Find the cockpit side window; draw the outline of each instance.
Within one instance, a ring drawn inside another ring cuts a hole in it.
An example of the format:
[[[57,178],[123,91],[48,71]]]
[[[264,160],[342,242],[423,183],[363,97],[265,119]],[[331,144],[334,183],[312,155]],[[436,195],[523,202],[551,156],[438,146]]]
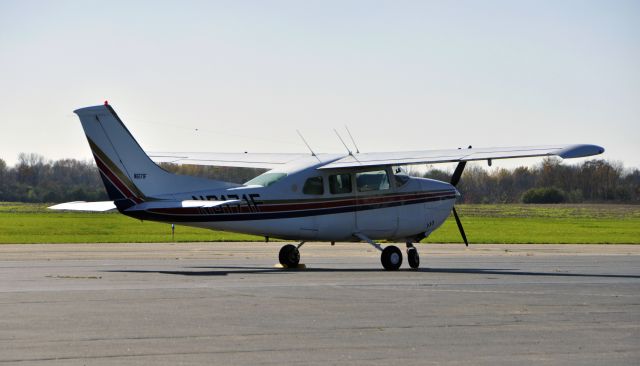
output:
[[[386,190],[390,189],[390,185],[387,173],[385,170],[379,170],[377,171],[373,171],[356,173],[356,180],[358,192],[365,192]]]
[[[329,175],[329,186],[331,194],[339,194],[350,193],[352,192],[351,175],[347,173],[343,174]]]
[[[312,177],[307,179],[304,184],[303,189],[303,193],[305,194],[316,195],[320,195],[324,194],[323,180],[322,176],[317,176],[319,177]]]

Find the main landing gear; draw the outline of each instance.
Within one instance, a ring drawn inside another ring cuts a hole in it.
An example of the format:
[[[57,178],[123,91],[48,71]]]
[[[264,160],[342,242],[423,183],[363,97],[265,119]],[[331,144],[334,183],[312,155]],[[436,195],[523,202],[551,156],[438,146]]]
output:
[[[402,252],[398,247],[391,245],[382,248],[381,245],[375,242],[363,234],[358,233],[353,235],[368,243],[377,249],[381,251],[381,263],[385,270],[395,271],[399,269],[402,264],[403,260]],[[406,243],[407,249],[407,254],[409,265],[412,269],[417,269],[419,266],[419,255],[417,250],[410,241]]]
[[[398,270],[401,265],[403,260],[401,251],[395,246],[391,245],[384,248],[381,254],[381,262],[385,270]]]
[[[395,246],[391,245],[386,247],[382,250],[381,257],[381,262],[383,266],[386,270],[398,270],[402,264],[403,260],[401,250]],[[417,269],[419,266],[419,255],[417,250],[411,243],[407,243],[407,257],[409,265],[412,269]]]
[[[282,247],[279,253],[279,261],[282,266],[286,268],[297,268],[300,261],[300,255],[299,248],[306,242],[302,242],[297,245],[289,244]]]

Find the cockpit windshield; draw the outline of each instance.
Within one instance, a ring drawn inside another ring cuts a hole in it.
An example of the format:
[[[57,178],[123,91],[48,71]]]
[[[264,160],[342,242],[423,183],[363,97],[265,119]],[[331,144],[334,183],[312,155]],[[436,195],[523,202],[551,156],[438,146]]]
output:
[[[400,187],[406,184],[410,179],[408,172],[404,169],[404,167],[399,166],[395,166],[391,168],[394,173],[394,177],[396,184],[397,187]]]
[[[245,186],[258,186],[267,187],[277,182],[288,175],[285,173],[280,173],[266,172],[244,183]]]

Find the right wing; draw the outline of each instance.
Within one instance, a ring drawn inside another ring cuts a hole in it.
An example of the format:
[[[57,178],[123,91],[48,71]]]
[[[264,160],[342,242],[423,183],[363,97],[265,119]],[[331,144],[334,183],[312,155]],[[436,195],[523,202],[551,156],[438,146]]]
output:
[[[283,153],[218,153],[196,152],[148,152],[149,157],[156,163],[165,163],[197,165],[235,167],[254,168],[273,169],[303,157],[308,157],[310,154],[299,154],[293,153],[289,154]]]

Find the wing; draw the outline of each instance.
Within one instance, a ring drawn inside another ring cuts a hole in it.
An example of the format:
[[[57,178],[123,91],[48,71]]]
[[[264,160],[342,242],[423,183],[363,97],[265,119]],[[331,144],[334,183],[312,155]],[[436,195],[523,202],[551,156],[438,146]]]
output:
[[[310,154],[290,154],[268,153],[217,153],[195,152],[179,153],[169,152],[152,152],[147,154],[154,162],[159,163],[189,164],[194,165],[220,166],[237,167],[256,168],[273,169],[303,157],[306,157]]]
[[[542,156],[558,156],[564,159],[590,156],[604,153],[604,148],[596,145],[583,145],[559,145],[516,147],[478,148],[443,150],[434,150],[380,153],[365,153],[350,155],[320,167],[317,169],[329,169],[350,168],[375,166],[422,164],[431,164],[452,162],[520,158]]]

